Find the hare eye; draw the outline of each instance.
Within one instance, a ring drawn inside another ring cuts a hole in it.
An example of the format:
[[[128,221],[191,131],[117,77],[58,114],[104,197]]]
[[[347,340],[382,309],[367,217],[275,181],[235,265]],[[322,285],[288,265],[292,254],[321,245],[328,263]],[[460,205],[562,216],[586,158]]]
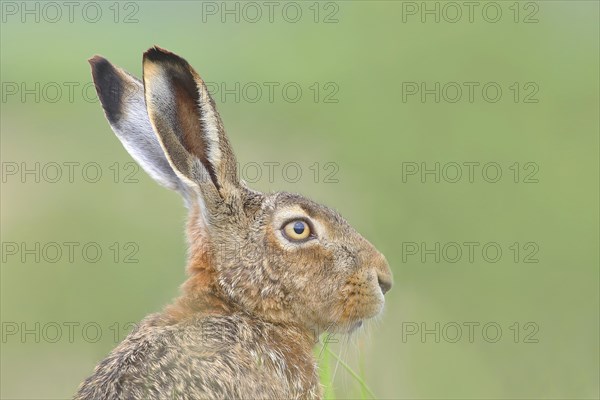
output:
[[[306,239],[310,236],[311,232],[309,225],[305,221],[299,220],[295,220],[286,224],[283,229],[285,236],[289,239],[295,241],[301,241]]]

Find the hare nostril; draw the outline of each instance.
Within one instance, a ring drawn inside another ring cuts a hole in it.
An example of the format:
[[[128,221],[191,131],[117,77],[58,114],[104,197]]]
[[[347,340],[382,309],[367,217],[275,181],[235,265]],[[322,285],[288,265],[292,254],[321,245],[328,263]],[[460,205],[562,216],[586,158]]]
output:
[[[392,285],[391,279],[389,277],[385,277],[380,275],[378,275],[378,282],[382,292],[384,295],[391,289]]]

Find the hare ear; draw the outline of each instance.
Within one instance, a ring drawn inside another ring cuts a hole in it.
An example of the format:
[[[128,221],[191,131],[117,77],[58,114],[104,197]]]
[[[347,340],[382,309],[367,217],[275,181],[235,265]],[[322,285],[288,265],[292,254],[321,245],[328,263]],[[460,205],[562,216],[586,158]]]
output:
[[[171,167],[168,160],[152,127],[146,109],[142,82],[121,69],[114,66],[107,60],[99,56],[95,56],[89,59],[92,69],[92,74],[96,89],[107,118],[112,129],[125,148],[137,162],[152,178],[165,187],[179,191],[187,199],[187,189]]]
[[[143,66],[143,76],[147,111],[154,129],[157,133],[171,165],[181,179],[189,183],[198,185],[203,196],[219,200],[239,193],[240,185],[237,175],[235,158],[214,103],[202,79],[186,61],[178,56],[155,46],[144,53]]]

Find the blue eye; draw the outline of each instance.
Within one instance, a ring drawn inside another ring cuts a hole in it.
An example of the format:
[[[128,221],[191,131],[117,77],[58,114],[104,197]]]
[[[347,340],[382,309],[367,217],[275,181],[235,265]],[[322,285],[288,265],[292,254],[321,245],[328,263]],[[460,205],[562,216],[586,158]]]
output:
[[[288,223],[284,226],[283,231],[285,235],[289,240],[294,241],[301,241],[305,240],[309,237],[311,233],[310,228],[307,222],[300,220],[296,220]]]
[[[300,235],[304,232],[305,228],[305,223],[300,221],[297,221],[294,225],[293,229],[296,234]]]

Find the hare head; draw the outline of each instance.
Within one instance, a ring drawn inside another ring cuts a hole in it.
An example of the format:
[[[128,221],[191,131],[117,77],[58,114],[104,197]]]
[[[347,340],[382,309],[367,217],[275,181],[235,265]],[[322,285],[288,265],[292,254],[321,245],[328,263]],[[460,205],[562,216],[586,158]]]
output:
[[[154,46],[143,55],[143,83],[99,56],[91,59],[94,81],[109,123],[127,150],[149,175],[161,184],[181,193],[190,212],[188,227],[189,255],[188,271],[191,276],[183,288],[188,310],[193,310],[195,301],[229,310],[238,309],[268,321],[296,324],[311,330],[337,332],[351,331],[364,321],[382,312],[385,294],[392,286],[392,277],[386,259],[376,248],[360,235],[335,211],[299,195],[283,192],[267,194],[252,190],[238,177],[236,160],[215,105],[202,79],[185,60],[165,50]]]

